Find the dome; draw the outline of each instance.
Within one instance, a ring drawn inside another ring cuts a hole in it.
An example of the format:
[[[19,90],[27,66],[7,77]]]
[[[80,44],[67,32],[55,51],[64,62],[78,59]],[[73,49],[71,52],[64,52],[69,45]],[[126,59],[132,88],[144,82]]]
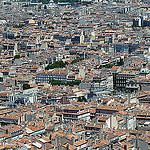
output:
[[[150,72],[150,70],[146,68],[144,68],[140,70],[140,73],[147,74]]]

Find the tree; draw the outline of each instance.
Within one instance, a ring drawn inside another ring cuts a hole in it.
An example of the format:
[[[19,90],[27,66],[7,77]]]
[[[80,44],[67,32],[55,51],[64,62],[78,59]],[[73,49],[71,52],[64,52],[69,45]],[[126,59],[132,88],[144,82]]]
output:
[[[24,85],[23,83],[23,90],[30,89],[31,88],[29,84],[25,83]]]
[[[82,100],[85,102],[87,102],[87,99],[83,96],[82,95]]]
[[[52,85],[52,86],[55,85],[67,85],[65,86],[69,85],[70,86],[78,85],[82,82],[80,80],[74,81],[63,82],[63,81],[51,79],[50,82]]]
[[[54,29],[54,27],[53,26],[49,26],[49,29]]]
[[[63,63],[63,61],[57,61],[51,65],[46,66],[45,69],[46,70],[57,68],[64,68],[67,64],[68,66],[68,62]]]
[[[49,2],[49,0],[38,0],[38,2],[42,2],[42,4],[48,4]],[[45,9],[45,8],[44,7],[44,9]],[[46,7],[46,9],[47,9],[47,8]]]
[[[78,102],[83,102],[81,97],[79,96],[78,98]]]
[[[87,99],[83,96],[79,96],[78,98],[78,102],[87,102]]]
[[[47,7],[48,6],[44,5],[44,9],[47,9]]]
[[[100,65],[99,69],[100,67],[100,69],[103,68],[111,68],[115,65],[111,64],[107,64],[105,65]]]
[[[80,57],[76,59],[71,62],[71,64],[77,63],[78,62],[84,59],[83,57]]]
[[[108,27],[112,26],[108,23],[107,26]]]
[[[93,3],[91,2],[82,1],[81,4],[83,5],[87,5]]]
[[[15,54],[14,59],[19,59],[20,57],[20,55],[16,55]]]
[[[138,130],[138,126],[136,126],[135,130]]]
[[[12,27],[17,28],[21,28],[25,26],[24,24],[18,24],[17,26],[17,24]]]
[[[121,66],[125,64],[124,63],[123,59],[120,58],[120,59],[119,63],[117,60],[117,66]]]
[[[29,7],[29,5],[24,5],[21,7]]]
[[[125,93],[131,93],[131,91],[130,90],[126,90]]]

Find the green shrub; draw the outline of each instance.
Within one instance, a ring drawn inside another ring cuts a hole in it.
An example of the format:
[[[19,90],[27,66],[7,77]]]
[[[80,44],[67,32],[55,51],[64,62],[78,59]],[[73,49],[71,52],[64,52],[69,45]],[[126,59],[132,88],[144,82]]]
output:
[[[29,84],[25,83],[24,85],[23,83],[23,90],[30,89],[31,88]]]

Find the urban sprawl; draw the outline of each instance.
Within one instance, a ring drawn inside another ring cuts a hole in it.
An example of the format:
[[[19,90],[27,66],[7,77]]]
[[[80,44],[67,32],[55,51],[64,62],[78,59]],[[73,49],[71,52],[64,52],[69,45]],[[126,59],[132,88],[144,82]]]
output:
[[[83,0],[79,1],[71,0],[10,0],[0,1],[0,150],[150,150],[150,0]]]

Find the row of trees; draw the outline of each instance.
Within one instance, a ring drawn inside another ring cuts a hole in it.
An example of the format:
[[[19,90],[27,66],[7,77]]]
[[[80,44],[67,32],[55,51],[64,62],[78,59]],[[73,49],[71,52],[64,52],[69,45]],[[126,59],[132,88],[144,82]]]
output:
[[[115,65],[111,64],[107,64],[105,65],[100,65],[99,69],[100,67],[100,69],[103,68],[111,68]]]
[[[18,24],[17,26],[17,24],[12,27],[17,28],[21,28],[25,26],[24,24]]]
[[[100,65],[99,69],[100,67],[100,69],[103,68],[111,68],[115,65],[113,64],[107,64],[105,65]],[[120,58],[120,61],[117,61],[117,62],[116,66],[120,66],[124,65],[124,60]]]
[[[68,2],[72,4],[80,2],[83,6],[84,5],[91,4],[91,2],[84,2],[86,1],[81,2],[78,0],[54,0],[55,3],[62,2]],[[31,0],[32,3],[36,3],[41,2],[44,4],[48,4],[50,0]],[[30,0],[20,0],[18,1],[25,2]],[[8,4],[6,2],[5,1],[4,5]]]
[[[76,59],[71,62],[71,64],[73,64],[83,60],[85,58],[82,57],[80,57]]]
[[[46,70],[57,68],[62,68],[66,67],[66,65],[70,64],[67,62],[64,63],[63,61],[56,61],[56,62],[52,64],[45,67],[45,71]],[[84,59],[83,57],[80,57],[76,59],[71,62],[71,64],[77,63],[78,62]]]
[[[59,80],[55,80],[53,79],[49,81],[51,82],[50,83],[53,85],[67,85],[65,86],[70,85],[68,86],[78,85],[82,82],[78,80],[76,81],[72,81],[64,82]]]
[[[68,62],[63,63],[63,61],[56,61],[56,62],[52,64],[45,67],[45,71],[46,70],[57,68],[64,68],[67,64],[68,66]]]
[[[55,3],[62,2],[68,2],[73,4],[74,3],[79,1],[77,0],[54,0]],[[48,4],[49,2],[49,0],[32,0],[32,3],[41,2],[44,4]],[[20,0],[23,1],[25,0]]]
[[[17,59],[21,58],[20,57],[20,55],[15,55],[14,58],[14,60]]]

